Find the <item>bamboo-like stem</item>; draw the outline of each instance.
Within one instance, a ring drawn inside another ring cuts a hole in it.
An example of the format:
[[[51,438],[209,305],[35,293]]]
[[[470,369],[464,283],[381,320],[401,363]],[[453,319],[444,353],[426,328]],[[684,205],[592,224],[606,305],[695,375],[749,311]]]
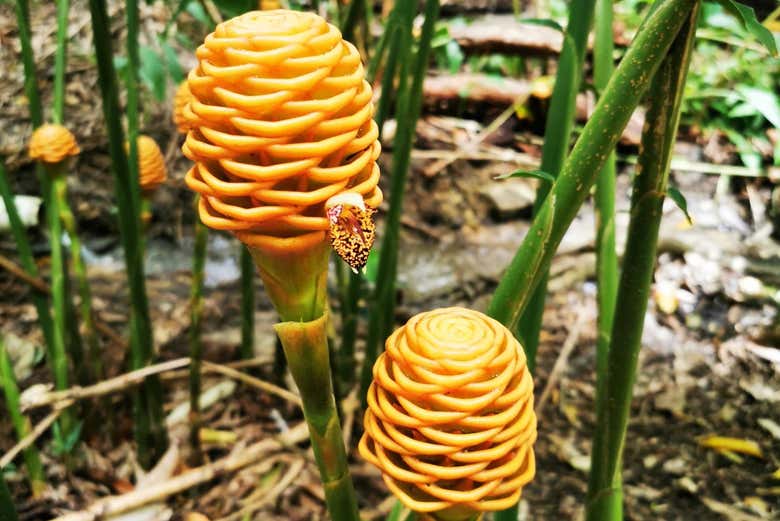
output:
[[[68,388],[68,361],[65,343],[65,337],[67,314],[67,294],[65,280],[65,268],[63,250],[61,241],[62,235],[62,227],[59,215],[59,199],[54,191],[56,183],[51,180],[46,187],[50,190],[46,198],[50,206],[46,213],[49,234],[51,274],[51,281],[53,320],[53,336],[54,344],[52,350],[53,358],[51,362],[53,368],[55,388],[61,390]],[[66,412],[61,417],[60,424],[63,435],[66,437],[73,425],[72,416]],[[64,163],[58,163],[46,167],[53,179],[63,175]],[[76,364],[83,355],[77,352],[71,352]],[[75,343],[71,342],[70,348],[77,347]]]
[[[149,364],[153,354],[151,327],[148,311],[148,300],[146,295],[141,241],[140,200],[136,161],[129,165],[124,149],[124,134],[120,120],[117,116],[120,112],[116,73],[113,67],[113,59],[110,24],[104,0],[89,0],[104,115],[108,132],[110,153],[112,160],[117,204],[120,216],[119,222],[120,234],[123,244],[132,309],[130,342],[132,368],[138,368]],[[164,451],[167,444],[166,433],[163,427],[163,417],[161,403],[162,391],[158,378],[150,377],[136,397],[136,437],[139,455],[144,465],[148,466]],[[137,37],[137,6],[135,2],[128,2],[128,12],[134,11],[136,15],[131,15]],[[131,157],[134,152],[137,158],[136,140],[130,139]],[[131,63],[128,78],[135,78],[134,68]],[[137,38],[134,46],[136,52],[133,64],[137,64]],[[128,41],[132,40],[129,22],[128,27]],[[137,116],[133,125],[133,130],[137,133]],[[153,447],[155,454],[149,452]],[[146,411],[152,411],[148,417]]]
[[[328,509],[331,519],[342,521],[359,521],[356,496],[350,475],[345,447],[332,386],[327,337],[327,314],[313,320],[296,322],[283,322],[274,326],[283,344],[290,371],[301,394],[304,416],[308,426],[313,450],[323,484]]]
[[[190,300],[191,320],[189,336],[191,364],[189,374],[190,416],[190,441],[192,453],[191,460],[192,464],[199,465],[202,461],[201,447],[199,433],[202,421],[200,415],[201,373],[202,343],[201,337],[202,323],[204,274],[208,229],[198,219],[195,224],[195,237]]]
[[[411,150],[413,145],[416,125],[421,109],[422,99],[422,84],[427,70],[435,24],[438,18],[440,4],[438,0],[426,0],[425,16],[416,56],[412,59],[412,24],[415,2],[399,2],[395,7],[402,13],[409,13],[406,26],[399,30],[400,41],[397,54],[400,60],[398,98],[396,108],[396,118],[398,125],[394,146],[391,173],[390,206],[388,211],[379,259],[377,281],[369,322],[365,356],[361,370],[360,395],[364,406],[368,387],[372,379],[372,368],[383,339],[387,337],[392,329],[395,306],[395,285],[403,196],[410,163]],[[407,77],[410,70],[412,74],[411,83]],[[388,91],[383,91],[384,98]]]
[[[666,53],[697,0],[658,0],[614,74],[562,169],[555,183],[496,290],[487,313],[512,329],[516,326],[536,286],[542,279],[565,232],[589,193],[590,189],[607,158],[616,145],[620,135]]]
[[[685,24],[674,42],[668,55],[654,76],[651,87],[638,167],[631,199],[631,216],[617,297],[612,335],[612,343],[608,354],[604,402],[597,419],[593,450],[593,463],[587,505],[587,519],[595,521],[621,519],[622,515],[613,509],[614,496],[622,496],[621,469],[623,452],[643,327],[656,258],[658,236],[671,159],[678,126],[685,81],[692,54],[699,3],[683,19]]]
[[[69,0],[57,0],[56,4],[57,10],[57,47],[55,53],[55,68],[54,89],[53,110],[52,119],[55,124],[62,124],[64,120],[65,79],[68,36],[67,32],[68,26],[68,22]]]
[[[29,418],[21,413],[20,405],[19,388],[2,338],[0,338],[0,378],[8,412],[17,435],[20,440],[27,436],[31,430],[31,424]],[[45,476],[37,448],[33,445],[24,450],[23,455],[33,497],[39,497],[46,487]]]
[[[17,210],[8,180],[4,164],[0,160],[0,195],[4,204],[15,241],[20,262],[26,273],[34,279],[39,279],[39,272],[33,255],[28,236]],[[32,297],[46,346],[49,361],[54,359],[51,351],[53,344],[53,327],[47,295],[33,288]]]
[[[7,486],[3,472],[5,470],[0,467],[0,521],[18,521],[18,518],[15,506],[10,491]]]
[[[607,360],[610,343],[618,281],[618,263],[615,240],[615,199],[616,163],[615,152],[612,150],[596,182],[595,201],[597,302],[598,308],[596,353],[596,405],[597,415],[603,415],[605,404],[605,393],[604,386],[607,376]],[[597,0],[596,11],[594,58],[594,81],[597,92],[601,94],[605,89],[614,70],[613,54],[614,48],[612,27],[613,13],[613,0]],[[615,493],[605,497],[601,504],[601,514],[606,519],[617,521],[622,520],[622,494]],[[597,464],[592,460],[592,468]]]
[[[60,176],[54,181],[61,223],[70,240],[71,261],[76,275],[78,290],[80,299],[79,308],[80,317],[83,324],[85,337],[89,354],[90,363],[85,365],[85,369],[91,368],[88,381],[98,381],[102,376],[101,352],[96,329],[91,294],[86,265],[84,261],[80,239],[75,218],[67,201],[67,182],[65,176]]]
[[[254,357],[254,327],[255,293],[254,289],[255,273],[256,269],[252,259],[251,255],[245,246],[241,245],[240,261],[241,277],[241,341],[240,352],[242,358],[247,359]],[[279,360],[278,362],[283,366],[283,360]]]
[[[583,68],[588,36],[592,24],[596,0],[573,0],[570,5],[568,23],[564,37],[564,43],[559,60],[555,83],[548,108],[540,169],[556,177],[558,176],[568,152],[575,115],[576,97],[582,80]],[[534,371],[542,319],[546,297],[548,272],[545,271],[519,323],[516,334],[522,341],[526,353],[529,370]],[[550,190],[549,182],[540,182],[534,206],[534,214],[537,214]],[[508,514],[516,518],[516,512]]]

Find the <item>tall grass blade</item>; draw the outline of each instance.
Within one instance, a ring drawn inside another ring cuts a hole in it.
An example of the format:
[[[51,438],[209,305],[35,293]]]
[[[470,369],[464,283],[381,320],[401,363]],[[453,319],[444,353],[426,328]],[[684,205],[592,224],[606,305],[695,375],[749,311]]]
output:
[[[615,239],[615,202],[616,160],[614,150],[609,156],[596,181],[595,201],[597,304],[598,308],[596,354],[596,405],[597,415],[602,414],[605,406],[605,393],[604,386],[607,376],[607,360],[610,343],[618,281],[618,263]],[[614,47],[612,27],[613,13],[613,0],[597,0],[596,9],[594,57],[594,81],[597,92],[601,94],[605,89],[614,70],[613,57]],[[622,519],[622,495],[612,494],[602,502],[602,513],[606,519],[618,520]],[[592,468],[596,465],[596,461],[591,461]]]
[[[6,407],[18,438],[23,440],[32,430],[29,418],[22,414],[20,407],[20,397],[19,390],[10,360],[2,338],[0,336],[0,380],[5,398]],[[23,451],[23,455],[33,497],[39,497],[46,487],[45,476],[37,448],[33,443]]]
[[[204,276],[205,261],[207,248],[208,228],[198,219],[195,224],[195,236],[190,300],[191,320],[189,335],[191,360],[189,378],[190,412],[190,443],[192,451],[191,464],[198,465],[202,463],[201,447],[199,434],[201,425],[200,408],[202,344],[201,336],[202,324]]]
[[[29,239],[16,207],[3,162],[0,160],[0,192],[8,217],[21,265],[27,274],[37,279],[40,275],[35,261]],[[47,296],[31,287],[32,297],[47,350],[47,357],[50,364],[53,359],[53,354],[51,350],[54,344],[53,335],[53,325]]]
[[[644,322],[656,258],[658,236],[671,159],[678,126],[684,86],[692,52],[699,3],[684,17],[685,25],[677,37],[668,55],[654,76],[649,95],[649,103],[643,135],[638,167],[631,199],[631,216],[617,297],[612,335],[612,344],[608,353],[606,380],[604,384],[604,406],[598,412],[593,452],[593,465],[588,496],[587,519],[595,521],[622,519],[619,508],[616,512],[612,504],[622,496],[621,472],[622,458]]]
[[[360,395],[362,400],[366,400],[366,392],[372,378],[372,368],[382,340],[388,336],[392,328],[395,306],[395,285],[402,204],[416,127],[422,104],[422,85],[427,70],[435,24],[438,17],[440,5],[438,0],[427,0],[425,6],[425,18],[416,55],[412,53],[413,42],[412,27],[416,3],[408,0],[396,4],[406,23],[399,32],[398,56],[400,57],[399,83],[396,113],[397,128],[394,146],[391,173],[390,206],[387,215],[384,234],[380,250],[377,280],[369,322],[365,356],[361,372],[361,384]],[[383,97],[390,94],[383,88]],[[408,77],[411,71],[411,82]]]
[[[242,358],[247,359],[254,357],[254,324],[255,296],[254,285],[256,269],[250,253],[242,243],[240,256],[241,272],[241,345],[240,350]],[[284,357],[282,352],[278,363],[284,364]]]
[[[7,486],[4,475],[4,469],[0,467],[0,521],[18,521],[18,517],[10,491]]]
[[[568,154],[575,114],[576,98],[582,80],[583,68],[588,36],[592,24],[596,0],[573,0],[570,5],[568,23],[564,36],[562,51],[559,60],[555,83],[548,108],[540,170],[557,177]],[[547,281],[548,273],[545,271],[515,332],[522,341],[527,357],[529,370],[534,371],[543,314],[547,290]],[[533,214],[537,214],[550,190],[550,183],[540,183],[537,193]]]
[[[90,10],[104,116],[108,130],[109,146],[115,180],[115,191],[119,213],[119,225],[129,283],[132,313],[130,341],[132,369],[148,365],[152,357],[152,337],[148,311],[148,302],[145,289],[143,260],[141,243],[140,198],[137,176],[137,160],[130,166],[124,148],[124,132],[121,123],[117,80],[114,68],[110,25],[105,0],[89,0]],[[148,467],[165,448],[167,442],[162,423],[161,388],[158,378],[148,378],[136,394],[136,439],[142,464]],[[128,121],[136,119],[131,129],[137,134],[137,118],[130,117]],[[130,140],[131,154],[136,153],[135,140]],[[133,19],[137,35],[137,12]]]

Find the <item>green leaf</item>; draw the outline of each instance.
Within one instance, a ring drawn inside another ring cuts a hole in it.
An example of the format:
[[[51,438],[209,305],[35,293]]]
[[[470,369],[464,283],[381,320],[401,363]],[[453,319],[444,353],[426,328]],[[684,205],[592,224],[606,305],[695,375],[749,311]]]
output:
[[[693,221],[688,211],[687,201],[684,195],[677,188],[669,186],[671,187],[667,187],[667,195],[678,207],[684,214],[689,224],[693,225]]]
[[[778,52],[776,43],[773,34],[763,25],[757,20],[754,9],[733,0],[718,0],[718,2],[727,11],[737,18],[745,29],[758,39],[760,43],[766,47],[773,56],[777,56]]]
[[[53,425],[53,433],[54,437],[53,444],[53,451],[55,455],[60,455],[70,453],[79,441],[83,422],[79,421],[64,438],[58,422]]]
[[[540,170],[524,171],[526,170],[517,170],[508,174],[500,175],[493,178],[496,180],[500,180],[515,177],[532,178],[536,178],[551,183],[551,184],[555,182],[555,177],[551,174],[547,172]]]
[[[143,83],[153,94],[157,101],[161,101],[165,99],[166,89],[166,70],[164,62],[161,58],[152,48],[145,46],[140,46],[140,68],[139,75]]]
[[[448,68],[450,73],[453,74],[457,73],[462,65],[464,60],[464,55],[459,44],[454,40],[450,40],[444,48],[446,53]]]
[[[167,66],[168,73],[172,79],[177,85],[183,81],[184,77],[184,73],[179,62],[178,57],[174,49],[167,41],[163,41],[161,44]]]
[[[775,93],[770,91],[745,85],[739,85],[736,89],[739,94],[741,94],[745,102],[759,112],[776,128],[780,128],[780,101]]]
[[[565,33],[565,31],[561,25],[552,19],[530,18],[525,18],[520,20],[523,23],[538,25],[551,28],[556,30],[562,33]]]

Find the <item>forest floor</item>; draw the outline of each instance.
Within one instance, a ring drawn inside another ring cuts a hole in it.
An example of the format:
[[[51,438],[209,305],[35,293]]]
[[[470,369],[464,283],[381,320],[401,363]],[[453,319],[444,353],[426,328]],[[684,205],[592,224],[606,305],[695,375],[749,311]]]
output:
[[[737,521],[780,517],[780,348],[779,296],[780,248],[766,214],[770,185],[756,180],[735,178],[728,184],[701,172],[674,170],[672,183],[686,195],[693,226],[671,202],[666,207],[652,297],[648,308],[625,456],[625,500],[628,519],[725,519]],[[461,305],[482,310],[528,227],[535,182],[525,179],[493,179],[539,158],[538,128],[512,117],[479,145],[480,130],[505,108],[468,103],[453,111],[430,106],[420,125],[404,210],[396,322],[400,324],[417,312],[445,305]],[[588,202],[574,222],[554,261],[535,380],[539,430],[536,479],[523,492],[521,519],[581,519],[594,420],[595,312],[594,210]],[[322,494],[313,460],[303,444],[275,442],[283,432],[294,439],[302,418],[296,404],[247,384],[235,385],[224,376],[210,373],[203,382],[217,397],[205,410],[207,461],[216,462],[257,449],[259,457],[236,471],[226,471],[125,519],[152,521],[198,512],[212,519],[323,519]],[[33,501],[20,473],[8,475],[23,521],[47,519],[89,507],[101,498],[130,491],[162,489],[186,470],[187,432],[179,406],[187,401],[186,371],[163,373],[169,430],[174,446],[150,476],[139,476],[133,453],[130,392],[125,389],[102,400],[80,402],[76,411],[85,419],[83,439],[65,465],[46,434],[39,442],[51,488],[42,500]],[[71,23],[80,28],[72,41],[66,120],[73,121],[83,150],[69,179],[70,195],[85,241],[95,308],[101,321],[122,337],[127,325],[126,286],[116,230],[109,165],[99,108],[95,99],[95,74],[88,60],[89,42],[82,12]],[[166,106],[148,102],[144,128],[167,152],[170,181],[155,195],[147,255],[147,284],[159,361],[188,356],[189,302],[193,212],[183,176],[187,168]],[[240,334],[238,244],[230,237],[213,233],[210,238],[204,325],[204,359],[223,366],[237,359]],[[23,388],[49,380],[41,357],[41,337],[27,286],[8,271],[0,269],[0,324]],[[23,147],[27,123],[15,48],[2,45],[0,62],[13,79],[0,85],[1,152],[8,156],[17,194],[38,193]],[[275,315],[258,282],[255,376],[282,384],[273,373]],[[352,468],[365,517],[377,519],[391,507],[380,475],[353,451]],[[683,131],[677,154],[696,162],[729,162],[734,154]],[[619,176],[617,230],[621,250],[626,232],[630,163],[622,160]],[[762,457],[706,448],[708,435],[726,436],[757,443]],[[105,337],[103,362],[110,378],[124,373],[125,345]],[[44,67],[49,61],[46,12],[37,13],[36,50]],[[352,397],[343,408],[352,448],[362,428]],[[43,269],[47,263],[46,237],[38,227],[30,228]],[[13,32],[11,5],[0,5],[0,38]],[[0,420],[0,453],[8,450],[15,440],[8,421]],[[15,260],[13,238],[0,231],[0,255]],[[386,139],[382,171],[389,171],[392,137]],[[50,412],[44,407],[30,412],[34,425]],[[144,7],[145,21],[155,28],[154,7]],[[508,160],[481,159],[500,149]],[[637,152],[629,146],[619,151],[622,158]],[[333,308],[337,331],[340,310]]]

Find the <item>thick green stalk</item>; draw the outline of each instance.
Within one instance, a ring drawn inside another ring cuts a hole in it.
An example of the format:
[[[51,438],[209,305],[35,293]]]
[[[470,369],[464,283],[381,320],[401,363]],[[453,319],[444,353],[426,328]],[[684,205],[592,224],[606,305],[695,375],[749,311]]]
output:
[[[13,369],[2,339],[0,337],[0,378],[8,412],[18,438],[23,439],[32,431],[30,419],[22,413],[20,407],[20,396]],[[33,444],[23,451],[23,455],[33,497],[39,497],[46,487],[45,477],[37,447]]]
[[[617,142],[625,126],[675,37],[697,0],[658,0],[617,69],[573,149],[563,166],[561,172],[506,272],[502,278],[488,308],[488,314],[514,330],[530,299],[532,292],[542,279],[563,236],[587,196],[594,181]]]
[[[191,464],[196,465],[202,464],[202,457],[199,433],[201,425],[199,399],[201,392],[201,372],[202,342],[201,338],[203,302],[204,273],[208,232],[208,228],[198,220],[195,225],[195,237],[190,300],[191,320],[189,336],[190,342],[190,355],[191,361],[189,379],[190,409],[190,441],[192,452]]]
[[[71,259],[76,276],[80,300],[79,311],[89,352],[90,364],[84,364],[91,366],[90,382],[98,381],[102,376],[102,368],[100,347],[94,321],[91,294],[86,265],[83,258],[80,238],[79,238],[76,220],[67,201],[67,182],[64,175],[54,180],[56,196],[58,197],[58,206],[60,213],[60,219],[70,240],[70,247]],[[74,323],[71,327],[78,329]]]
[[[119,215],[119,227],[124,251],[132,309],[130,342],[132,369],[150,364],[152,357],[152,337],[145,286],[141,241],[140,200],[136,160],[130,165],[124,149],[124,134],[121,123],[117,81],[114,69],[110,25],[104,0],[89,0],[104,115],[108,131],[109,147],[115,180],[115,190]],[[136,437],[139,455],[147,468],[167,446],[167,436],[163,427],[161,402],[162,390],[158,379],[150,376],[136,395]],[[130,140],[130,152],[136,154],[136,140]],[[131,2],[136,8],[133,18],[137,36],[137,4]],[[137,116],[133,125],[133,129],[137,134]],[[127,77],[136,77],[131,71]],[[133,11],[129,1],[127,9]],[[128,35],[132,32],[128,23]],[[155,454],[149,452],[153,447]]]
[[[548,108],[540,169],[556,177],[558,176],[568,152],[575,115],[577,93],[582,80],[583,68],[588,36],[592,24],[596,0],[573,0],[570,5],[568,23],[564,37],[564,43],[559,60],[555,83]],[[527,356],[529,370],[534,371],[547,289],[547,271],[545,271],[522,317],[515,335],[521,339]],[[549,182],[541,182],[538,189],[533,214],[537,214],[550,190]]]
[[[69,0],[57,0],[57,47],[55,53],[55,67],[54,90],[53,111],[52,118],[54,123],[62,124],[64,120],[65,76],[68,35],[67,36]]]
[[[323,315],[312,321],[282,322],[274,326],[282,342],[290,371],[300,392],[305,420],[308,426],[313,450],[324,488],[327,506],[331,519],[341,521],[359,521],[356,496],[350,475],[332,384],[327,338],[327,316]]]
[[[440,5],[438,0],[425,0],[425,18],[419,42],[417,55],[413,57],[412,48],[412,16],[408,16],[408,24],[399,31],[400,41],[398,52],[400,63],[398,96],[396,108],[397,131],[394,146],[391,173],[390,203],[379,258],[377,281],[370,315],[365,355],[361,372],[360,398],[365,402],[367,390],[372,378],[372,368],[382,341],[392,330],[395,305],[395,286],[401,218],[403,199],[416,127],[422,104],[422,85],[427,69],[435,23],[438,18]],[[414,2],[408,5],[399,2],[396,7],[414,13]],[[411,69],[412,73],[411,83],[407,76]]]
[[[241,245],[240,263],[241,265],[241,289],[242,293],[241,306],[241,345],[240,350],[242,358],[247,359],[254,357],[254,322],[255,300],[254,286],[255,274],[255,267],[251,255],[245,246]]]
[[[597,381],[595,398],[597,415],[602,414],[605,406],[605,393],[604,386],[607,376],[607,360],[610,343],[618,281],[618,264],[615,240],[615,183],[616,173],[615,152],[613,151],[609,156],[596,182],[595,200],[597,301],[598,309],[596,355],[596,369]],[[597,0],[594,57],[594,83],[599,94],[603,93],[614,70],[613,54],[614,48],[612,27],[613,13],[613,0]],[[622,495],[616,493],[604,498],[601,508],[605,518],[618,521],[622,519]]]
[[[654,76],[649,95],[649,102],[642,139],[640,156],[631,199],[631,216],[617,297],[611,344],[608,355],[604,407],[598,415],[594,440],[592,473],[588,495],[587,518],[594,521],[621,519],[612,508],[613,496],[622,496],[621,472],[622,458],[644,322],[656,258],[658,236],[671,159],[678,126],[685,82],[693,46],[698,10],[698,2],[684,19],[686,24],[680,32],[668,55]]]
[[[67,327],[66,320],[67,294],[65,282],[65,268],[62,244],[62,228],[59,213],[59,199],[54,191],[55,182],[49,181],[48,187],[50,191],[47,197],[50,207],[46,212],[49,230],[49,234],[51,273],[51,288],[52,296],[54,344],[52,350],[53,357],[51,364],[53,369],[55,388],[59,390],[64,390],[68,388],[68,360],[64,338]],[[63,435],[67,436],[73,424],[71,414],[63,414],[60,420]],[[47,167],[53,179],[63,175],[64,165],[59,163]],[[70,353],[75,356],[74,363],[78,363],[79,353]],[[75,347],[75,343],[71,343],[71,347]]]
[[[0,196],[3,200],[17,248],[18,255],[23,268],[31,277],[38,278],[40,275],[34,259],[28,236],[17,210],[8,180],[4,165],[0,160]],[[52,348],[54,344],[53,337],[53,326],[47,296],[31,286],[32,297],[36,310],[46,346],[49,361],[53,360]]]
[[[0,466],[0,521],[18,521],[18,517],[12,496],[7,486],[4,475],[4,469]]]

